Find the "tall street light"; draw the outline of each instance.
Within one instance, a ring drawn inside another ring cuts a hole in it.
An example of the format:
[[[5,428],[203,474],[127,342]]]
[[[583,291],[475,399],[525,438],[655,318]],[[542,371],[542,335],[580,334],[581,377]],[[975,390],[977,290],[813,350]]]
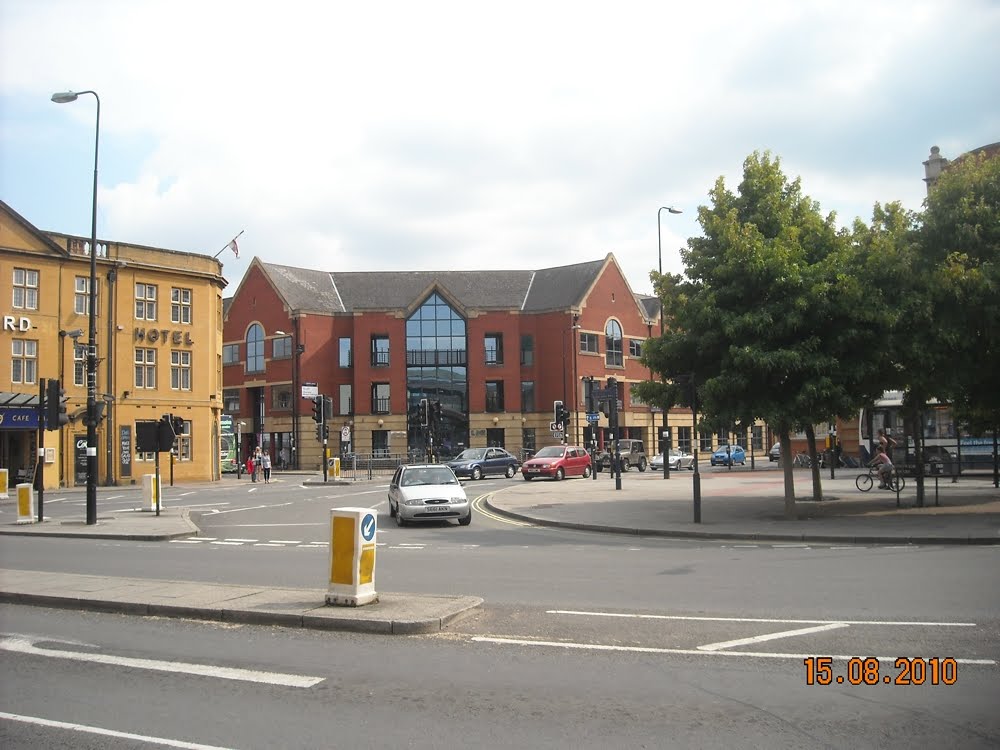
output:
[[[53,102],[61,104],[73,102],[81,95],[88,94],[93,95],[97,104],[96,108],[91,240],[90,249],[90,266],[88,298],[89,314],[87,364],[87,470],[86,497],[86,525],[93,525],[97,524],[97,478],[96,389],[96,256],[97,248],[96,235],[100,101],[98,94],[91,90],[77,92],[68,91],[54,93],[51,98]]]
[[[667,408],[663,408],[663,428],[661,432],[661,451],[663,455],[663,479],[669,479],[669,441],[667,437]],[[683,210],[670,206],[663,206],[658,209],[657,217],[658,241],[658,266],[660,277],[663,273],[662,256],[661,215],[663,211],[673,214],[681,214]],[[664,319],[663,298],[660,294],[660,334],[662,339],[664,333]]]

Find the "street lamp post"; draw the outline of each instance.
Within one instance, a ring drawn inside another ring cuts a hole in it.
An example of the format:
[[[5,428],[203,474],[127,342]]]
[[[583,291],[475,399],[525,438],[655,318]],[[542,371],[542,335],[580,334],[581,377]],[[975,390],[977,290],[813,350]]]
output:
[[[68,91],[54,93],[51,98],[53,102],[61,104],[73,102],[81,95],[87,94],[93,95],[96,101],[95,136],[92,211],[88,305],[87,394],[87,450],[86,515],[86,525],[93,525],[97,524],[97,472],[96,387],[96,259],[97,247],[96,236],[100,103],[98,94],[91,90],[77,92]]]
[[[663,479],[669,479],[669,440],[667,408],[664,407],[662,420],[663,424],[661,443],[661,452],[663,456]],[[658,242],[658,268],[661,278],[663,273],[662,258],[661,215],[664,210],[671,214],[680,214],[683,210],[670,206],[662,206],[658,209],[657,218]],[[664,333],[664,318],[663,299],[661,294],[660,299],[660,334],[662,339]]]

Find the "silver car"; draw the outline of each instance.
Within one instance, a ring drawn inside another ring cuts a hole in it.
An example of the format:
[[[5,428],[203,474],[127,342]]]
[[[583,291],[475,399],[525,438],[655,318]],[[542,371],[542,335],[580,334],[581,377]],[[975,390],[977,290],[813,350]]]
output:
[[[671,449],[669,453],[669,466],[671,471],[677,471],[681,469],[688,469],[693,470],[693,456],[678,449]],[[663,455],[659,454],[650,459],[649,468],[655,471],[662,471],[663,467]]]
[[[399,465],[390,482],[388,494],[390,516],[395,518],[398,526],[403,527],[409,522],[434,521],[454,518],[463,526],[470,525],[472,518],[471,507],[464,489],[452,469],[442,464]]]

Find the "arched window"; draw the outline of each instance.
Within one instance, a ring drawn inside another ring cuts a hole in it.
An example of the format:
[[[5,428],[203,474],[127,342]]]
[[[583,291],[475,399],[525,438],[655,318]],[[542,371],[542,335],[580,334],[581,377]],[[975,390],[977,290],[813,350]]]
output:
[[[247,332],[246,339],[247,356],[246,363],[246,372],[250,373],[261,372],[265,371],[264,356],[264,333],[263,329],[260,325],[255,323],[250,326]]]
[[[608,321],[606,328],[606,365],[611,366],[623,366],[623,343],[622,330],[620,324],[614,319]]]

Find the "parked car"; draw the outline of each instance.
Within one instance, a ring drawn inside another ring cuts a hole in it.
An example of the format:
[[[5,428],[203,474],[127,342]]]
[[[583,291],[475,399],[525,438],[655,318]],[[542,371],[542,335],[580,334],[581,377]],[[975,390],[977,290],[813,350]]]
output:
[[[623,471],[627,471],[634,466],[638,468],[640,472],[644,472],[648,464],[648,459],[645,452],[643,440],[634,439],[620,439],[617,444],[621,455]],[[597,458],[597,471],[612,468],[612,454],[608,451],[599,451]]]
[[[585,478],[590,477],[592,469],[590,456],[584,448],[577,446],[568,446],[558,445],[544,447],[538,450],[533,457],[522,465],[521,470],[524,480],[529,481],[536,477],[547,477],[561,480],[568,476],[581,476]]]
[[[780,460],[781,449],[780,446],[780,442],[778,442],[773,445],[768,454],[770,462],[775,462]]]
[[[398,526],[402,527],[411,522],[432,521],[454,518],[463,526],[469,525],[472,519],[471,506],[464,489],[452,469],[443,464],[399,465],[391,480],[388,493],[390,516],[395,518]]]
[[[746,456],[745,451],[741,446],[735,445],[720,445],[711,456],[711,466],[736,464],[745,465],[746,461]]]
[[[519,459],[502,448],[494,447],[487,448],[469,448],[445,463],[460,477],[468,477],[474,480],[478,480],[489,475],[503,475],[510,479],[515,475],[520,465]]]

